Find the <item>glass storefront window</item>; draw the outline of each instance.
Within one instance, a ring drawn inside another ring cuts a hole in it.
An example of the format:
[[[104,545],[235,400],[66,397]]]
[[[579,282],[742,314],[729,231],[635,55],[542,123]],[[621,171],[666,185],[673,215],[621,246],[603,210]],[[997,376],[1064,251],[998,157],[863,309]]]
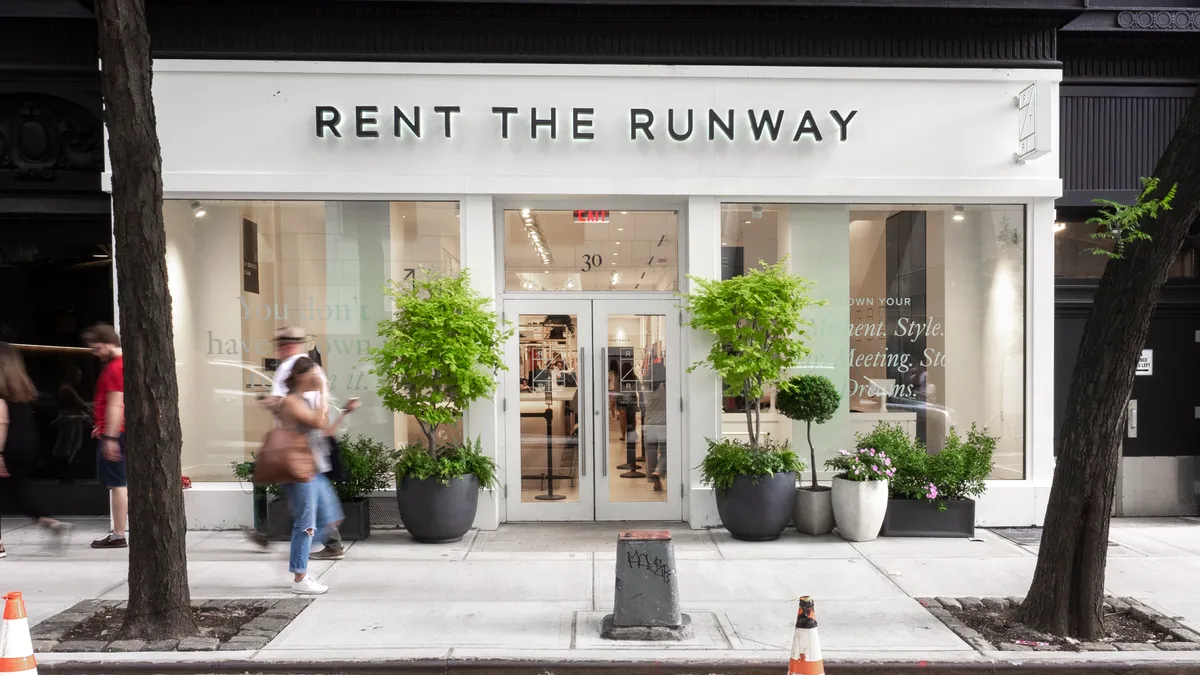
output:
[[[722,268],[726,278],[787,257],[792,271],[815,282],[813,295],[829,304],[809,312],[811,354],[797,372],[827,375],[843,389],[843,406],[837,417],[813,431],[819,453],[827,456],[854,443],[856,434],[865,434],[881,422],[900,424],[935,452],[941,448],[951,426],[964,435],[974,423],[998,438],[993,479],[1024,478],[1025,328],[1025,219],[1023,206],[725,204],[722,208]],[[773,392],[767,392],[763,429],[779,440],[791,440],[796,426],[773,411]],[[737,436],[744,401],[728,398],[724,403],[727,436]]]
[[[678,287],[678,217],[675,211],[579,211],[520,209],[506,211],[504,215],[505,231],[504,251],[505,285],[507,291],[676,291]]]
[[[231,463],[248,459],[274,421],[257,403],[257,395],[269,393],[276,361],[273,332],[284,325],[299,326],[309,333],[309,354],[324,368],[336,403],[358,396],[363,405],[348,425],[349,434],[363,434],[394,447],[424,440],[416,421],[383,409],[365,358],[377,341],[377,323],[392,311],[381,289],[387,280],[411,279],[433,268],[456,273],[461,262],[458,205],[453,202],[168,201],[164,204],[169,282],[171,291],[183,437],[183,472],[194,480],[232,480]],[[446,430],[448,440],[461,440],[461,425]]]

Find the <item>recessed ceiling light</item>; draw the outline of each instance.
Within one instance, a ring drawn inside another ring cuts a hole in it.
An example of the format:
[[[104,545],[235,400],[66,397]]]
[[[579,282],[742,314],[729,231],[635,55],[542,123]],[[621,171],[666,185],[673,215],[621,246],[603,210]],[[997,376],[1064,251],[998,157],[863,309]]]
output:
[[[751,222],[750,220],[746,220],[745,222],[744,220],[744,224],[751,224]]]
[[[521,210],[521,215],[525,217],[529,217],[531,213],[530,209],[526,208]]]
[[[628,212],[626,211],[621,211],[621,214],[624,215],[628,215]]]
[[[623,228],[617,228],[618,231],[623,231]]]

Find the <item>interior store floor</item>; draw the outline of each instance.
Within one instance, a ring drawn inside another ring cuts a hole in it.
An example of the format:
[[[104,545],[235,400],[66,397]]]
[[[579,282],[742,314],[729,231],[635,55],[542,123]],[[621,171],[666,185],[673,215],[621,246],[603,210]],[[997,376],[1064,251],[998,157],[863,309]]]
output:
[[[620,478],[620,474],[627,472],[616,467],[626,462],[626,441],[621,440],[620,424],[610,417],[608,439],[608,475],[595,477],[599,480],[607,480],[610,487],[609,491],[611,502],[664,502],[668,499],[665,491],[655,492],[648,478]],[[571,480],[560,480],[555,481],[554,493],[566,495],[566,499],[558,503],[569,503],[578,502],[579,496],[578,484],[571,486]],[[535,502],[535,496],[546,492],[545,485],[537,486],[538,481],[524,481],[522,492],[522,502]],[[646,462],[639,461],[640,472],[648,474]],[[639,439],[637,447],[639,457],[646,457]],[[582,480],[593,480],[592,471]],[[641,433],[639,429],[633,433]],[[543,502],[549,504],[555,502]]]

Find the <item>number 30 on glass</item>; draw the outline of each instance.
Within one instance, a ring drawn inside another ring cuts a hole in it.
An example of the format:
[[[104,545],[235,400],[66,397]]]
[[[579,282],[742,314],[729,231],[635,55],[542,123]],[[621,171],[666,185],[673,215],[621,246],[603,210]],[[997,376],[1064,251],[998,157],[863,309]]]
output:
[[[599,267],[603,264],[603,260],[601,254],[586,254],[581,257],[584,262],[584,265],[581,269],[582,272],[587,272]]]

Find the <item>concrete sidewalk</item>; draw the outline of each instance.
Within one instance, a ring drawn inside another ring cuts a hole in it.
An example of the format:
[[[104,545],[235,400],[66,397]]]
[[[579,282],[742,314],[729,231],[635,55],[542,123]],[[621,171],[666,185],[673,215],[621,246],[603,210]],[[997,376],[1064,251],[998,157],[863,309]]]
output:
[[[651,660],[680,664],[787,664],[798,595],[814,595],[825,659],[832,662],[959,663],[1082,661],[1109,663],[1200,662],[1200,653],[977,653],[912,599],[925,596],[1021,596],[1027,591],[1037,552],[981,529],[978,540],[886,539],[852,545],[836,537],[810,538],[791,532],[775,543],[742,543],[720,530],[696,531],[673,525],[682,606],[695,620],[696,637],[684,644],[608,643],[599,638],[600,619],[613,606],[615,542],[621,524],[516,524],[490,532],[473,532],[461,543],[441,546],[418,545],[401,532],[377,532],[368,540],[350,545],[345,561],[313,564],[309,571],[332,587],[262,651],[211,654],[39,655],[39,662],[52,667],[65,661],[142,662],[244,661],[257,663],[383,661],[437,662],[512,659],[546,662],[630,663]],[[104,534],[106,523],[80,520],[65,557],[45,550],[46,535],[37,527],[17,527],[6,517],[4,539],[10,557],[0,561],[0,591],[22,590],[33,624],[84,599],[125,599],[126,552],[90,550],[87,542]],[[1108,571],[1109,593],[1137,599],[1200,630],[1200,522],[1187,519],[1115,520]],[[189,579],[195,599],[289,597],[285,544],[262,553],[242,532],[192,532],[188,534]]]

